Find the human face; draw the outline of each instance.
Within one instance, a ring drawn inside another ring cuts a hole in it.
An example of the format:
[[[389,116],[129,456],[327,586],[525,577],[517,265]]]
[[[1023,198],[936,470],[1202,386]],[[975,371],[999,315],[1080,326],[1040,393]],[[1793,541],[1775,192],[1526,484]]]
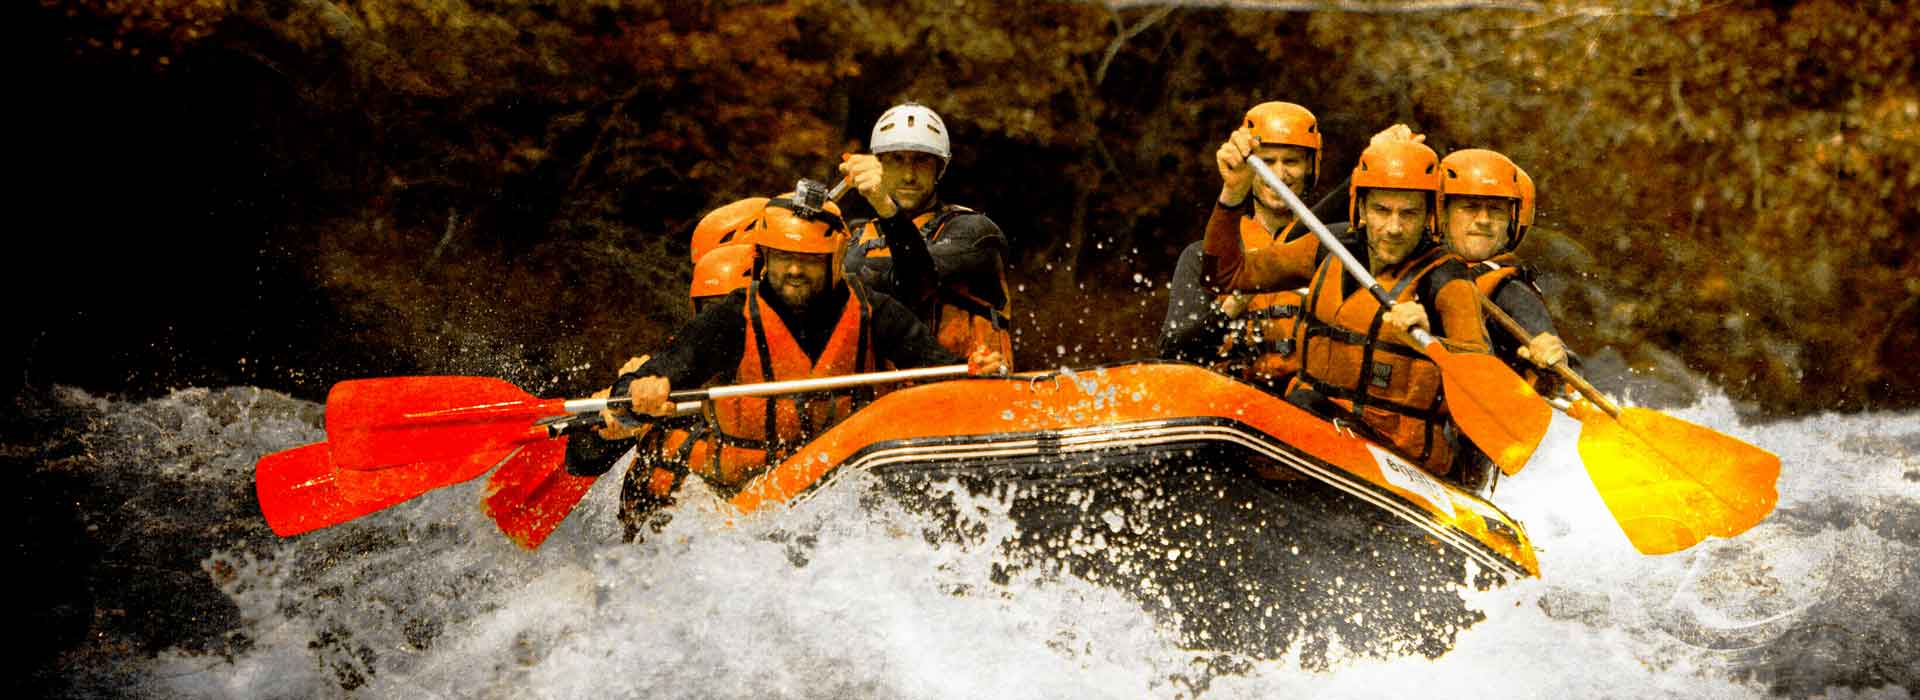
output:
[[[1373,264],[1382,266],[1397,264],[1416,248],[1425,232],[1427,220],[1427,193],[1409,190],[1371,189],[1363,193],[1361,210],[1367,233],[1369,250]]]
[[[1262,159],[1282,182],[1297,195],[1304,194],[1312,166],[1312,151],[1303,147],[1286,145],[1264,145],[1255,150],[1255,155]],[[1268,209],[1282,212],[1289,210],[1281,195],[1267,187],[1263,179],[1256,178],[1254,186],[1255,195],[1259,203]]]
[[[766,282],[790,309],[803,309],[812,299],[827,290],[832,260],[832,255],[797,253],[768,249],[762,249],[766,264],[763,276]]]
[[[1514,200],[1500,197],[1476,196],[1449,196],[1443,214],[1443,224],[1448,244],[1455,254],[1467,262],[1477,262],[1489,259],[1505,249],[1509,240],[1509,228]]]
[[[878,155],[883,168],[882,185],[892,196],[900,208],[909,212],[919,211],[931,199],[944,162],[938,156],[916,151],[893,151]]]

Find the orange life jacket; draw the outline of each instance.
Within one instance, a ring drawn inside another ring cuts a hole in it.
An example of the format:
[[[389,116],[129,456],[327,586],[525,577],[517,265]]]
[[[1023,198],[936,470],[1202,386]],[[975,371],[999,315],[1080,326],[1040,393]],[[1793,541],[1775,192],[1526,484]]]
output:
[[[1344,270],[1338,256],[1327,255],[1317,271],[1306,303],[1311,311],[1304,324],[1302,364],[1295,386],[1304,383],[1342,408],[1357,414],[1375,436],[1435,474],[1444,475],[1449,471],[1453,452],[1453,436],[1443,403],[1441,372],[1421,351],[1382,337],[1386,308],[1365,288],[1356,286],[1352,294],[1342,298]],[[1396,302],[1414,301],[1420,280],[1451,258],[1443,248],[1431,248],[1419,258],[1398,266],[1402,276],[1383,273],[1376,279]]]
[[[631,469],[639,472],[639,489],[646,495],[656,499],[666,499],[675,492],[686,475],[691,471],[696,471],[709,480],[715,479],[711,465],[711,441],[706,438],[710,426],[703,422],[690,427],[663,431],[655,431],[637,447],[637,460]]]
[[[825,429],[853,412],[855,405],[851,394],[768,397],[736,397],[707,402],[707,415],[718,450],[707,449],[706,469],[695,469],[719,488],[739,485],[787,456]],[[810,360],[779,316],[759,294],[760,281],[749,286],[744,315],[747,328],[744,351],[732,383],[754,383],[834,376],[872,371],[870,308],[865,298],[866,291],[856,280],[848,279],[848,301],[818,360]],[[702,464],[695,454],[689,464]]]
[[[635,447],[637,457],[628,470],[622,484],[620,518],[625,530],[625,539],[630,542],[636,541],[651,522],[655,532],[662,521],[655,521],[652,515],[676,502],[674,496],[689,471],[689,464],[705,465],[709,454],[710,442],[704,438],[711,426],[703,421],[686,425],[676,419],[649,431],[639,439]],[[677,422],[681,427],[668,427]]]
[[[989,350],[998,351],[1010,364],[1013,357],[1011,345],[1010,299],[1003,270],[997,271],[1000,298],[1008,300],[997,307],[969,288],[965,280],[955,280],[942,284],[936,292],[938,300],[935,316],[929,324],[941,346],[963,357],[969,356],[978,345],[985,345]],[[929,245],[938,240],[952,220],[960,216],[974,213],[972,209],[943,203],[937,210],[922,213],[912,220]],[[858,236],[854,245],[867,257],[892,257],[876,221],[868,221],[858,227]]]
[[[1301,331],[1305,328],[1299,322],[1304,306],[1305,294],[1305,289],[1259,293],[1249,298],[1241,314],[1229,323],[1229,332],[1219,353],[1227,359],[1222,368],[1252,383],[1283,387],[1300,366]],[[1286,241],[1299,222],[1294,221],[1276,235],[1271,233],[1252,215],[1241,219],[1240,232],[1245,250],[1249,251]]]

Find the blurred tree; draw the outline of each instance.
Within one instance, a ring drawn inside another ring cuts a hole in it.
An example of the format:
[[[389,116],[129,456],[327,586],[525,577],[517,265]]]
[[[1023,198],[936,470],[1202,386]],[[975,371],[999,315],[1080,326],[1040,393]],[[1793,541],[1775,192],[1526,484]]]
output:
[[[492,0],[297,0],[285,2],[42,0],[78,60],[125,63],[160,72],[247,62],[232,100],[262,115],[260,158],[297,201],[275,240],[311,262],[311,281],[365,328],[348,342],[387,346],[424,369],[501,374],[523,381],[589,386],[627,354],[657,344],[685,316],[685,235],[701,212],[736,198],[785,190],[798,176],[822,177],[887,104],[917,98],[949,117],[958,152],[945,188],[949,199],[985,208],[1015,239],[1025,365],[1104,361],[1142,353],[1175,251],[1197,236],[1214,188],[1209,154],[1247,106],[1272,98],[1301,102],[1319,113],[1328,136],[1324,189],[1334,187],[1369,133],[1394,122],[1409,122],[1439,148],[1492,147],[1514,156],[1541,183],[1542,226],[1525,251],[1557,278],[1556,310],[1576,346],[1673,351],[1736,395],[1781,410],[1920,399],[1911,356],[1861,349],[1857,338],[1909,338],[1920,272],[1915,239],[1920,121],[1914,6],[1895,3],[1706,3],[1675,0],[1391,3],[1356,0],[1190,3],[703,2]]]

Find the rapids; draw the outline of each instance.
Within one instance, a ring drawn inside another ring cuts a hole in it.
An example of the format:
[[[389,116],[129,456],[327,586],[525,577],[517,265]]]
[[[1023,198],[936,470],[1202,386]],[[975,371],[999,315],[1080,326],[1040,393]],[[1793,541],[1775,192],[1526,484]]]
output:
[[[617,478],[606,476],[540,552],[515,549],[477,508],[481,480],[444,489],[350,523],[282,541],[267,531],[252,502],[252,464],[260,455],[322,438],[319,406],[256,388],[190,389],[150,401],[120,402],[65,389],[38,400],[7,438],[7,460],[32,463],[27,490],[47,611],[31,617],[49,646],[34,677],[48,695],[172,698],[525,697],[1091,698],[1670,697],[1914,698],[1920,676],[1920,413],[1836,415],[1743,426],[1727,401],[1711,396],[1674,412],[1782,455],[1779,510],[1752,532],[1665,557],[1639,557],[1607,519],[1571,448],[1579,424],[1561,418],[1529,470],[1501,484],[1493,499],[1530,529],[1546,576],[1461,596],[1485,618],[1464,627],[1438,658],[1333,654],[1316,663],[1189,648],[1135,597],[1051,567],[1005,567],[1003,545],[1020,535],[1006,495],[939,482],[969,534],[943,538],[869,476],[845,479],[779,512],[732,517],[694,480],[663,530],[637,544],[621,543]],[[1088,512],[1087,527],[1124,528],[1125,514]]]

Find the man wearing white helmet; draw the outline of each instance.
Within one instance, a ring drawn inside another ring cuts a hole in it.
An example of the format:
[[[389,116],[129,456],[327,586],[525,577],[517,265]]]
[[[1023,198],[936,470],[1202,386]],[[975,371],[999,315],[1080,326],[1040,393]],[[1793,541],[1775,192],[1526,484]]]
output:
[[[844,259],[845,271],[874,289],[890,293],[913,310],[935,333],[941,345],[964,356],[981,347],[1012,358],[1008,295],[1004,275],[1007,240],[998,226],[983,213],[940,201],[936,187],[953,157],[948,131],[941,117],[925,106],[908,101],[886,111],[875,124],[869,143],[872,154],[852,156],[839,166],[874,209],[878,219],[852,224],[856,239]]]

